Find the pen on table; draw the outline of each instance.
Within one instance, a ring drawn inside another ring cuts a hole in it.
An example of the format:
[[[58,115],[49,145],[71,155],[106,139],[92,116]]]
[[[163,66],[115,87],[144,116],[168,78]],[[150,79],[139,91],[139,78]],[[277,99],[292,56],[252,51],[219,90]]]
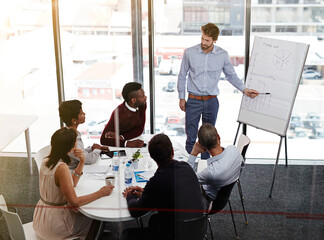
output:
[[[143,179],[146,179],[146,177],[139,174],[137,174],[137,176]]]

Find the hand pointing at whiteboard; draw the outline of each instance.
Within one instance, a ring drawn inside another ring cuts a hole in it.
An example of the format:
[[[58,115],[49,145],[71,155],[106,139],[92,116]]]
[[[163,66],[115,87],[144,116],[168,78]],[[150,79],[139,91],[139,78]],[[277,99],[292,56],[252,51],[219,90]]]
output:
[[[245,95],[251,98],[254,98],[259,95],[259,92],[254,89],[245,88],[243,92]]]

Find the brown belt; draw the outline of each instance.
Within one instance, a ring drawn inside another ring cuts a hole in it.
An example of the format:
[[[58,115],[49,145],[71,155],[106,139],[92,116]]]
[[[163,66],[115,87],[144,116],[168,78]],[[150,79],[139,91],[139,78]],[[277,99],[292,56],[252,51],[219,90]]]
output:
[[[189,93],[189,96],[188,97],[192,99],[200,100],[204,101],[208,100],[212,98],[216,98],[218,96],[216,95],[201,96],[197,96]]]
[[[40,196],[40,198],[42,201],[44,203],[51,206],[63,206],[67,204],[67,202],[59,203],[57,203],[49,202],[45,200]]]

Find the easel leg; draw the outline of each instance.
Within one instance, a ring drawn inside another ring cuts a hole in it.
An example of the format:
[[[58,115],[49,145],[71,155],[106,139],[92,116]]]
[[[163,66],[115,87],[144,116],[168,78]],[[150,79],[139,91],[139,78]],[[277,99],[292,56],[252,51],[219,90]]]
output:
[[[288,162],[287,147],[287,136],[284,136],[285,140],[285,162],[287,168],[288,166]]]
[[[273,172],[273,177],[270,191],[269,198],[273,197],[272,196],[272,192],[274,184],[276,172],[276,169],[278,164],[280,152],[281,148],[282,142],[283,137],[281,136],[278,150],[276,162]]]
[[[235,137],[233,144],[234,146],[235,144],[237,139],[238,133],[241,125],[240,121],[239,123]]]

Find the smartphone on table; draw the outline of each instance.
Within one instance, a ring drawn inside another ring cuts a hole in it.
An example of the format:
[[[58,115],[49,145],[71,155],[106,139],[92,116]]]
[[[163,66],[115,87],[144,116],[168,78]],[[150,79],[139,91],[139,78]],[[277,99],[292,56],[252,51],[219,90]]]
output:
[[[119,157],[127,156],[126,155],[126,151],[124,150],[117,150],[115,151],[103,151],[101,152],[101,156],[102,156],[104,155],[110,157],[108,158],[112,158],[114,154],[114,152],[117,152]]]

